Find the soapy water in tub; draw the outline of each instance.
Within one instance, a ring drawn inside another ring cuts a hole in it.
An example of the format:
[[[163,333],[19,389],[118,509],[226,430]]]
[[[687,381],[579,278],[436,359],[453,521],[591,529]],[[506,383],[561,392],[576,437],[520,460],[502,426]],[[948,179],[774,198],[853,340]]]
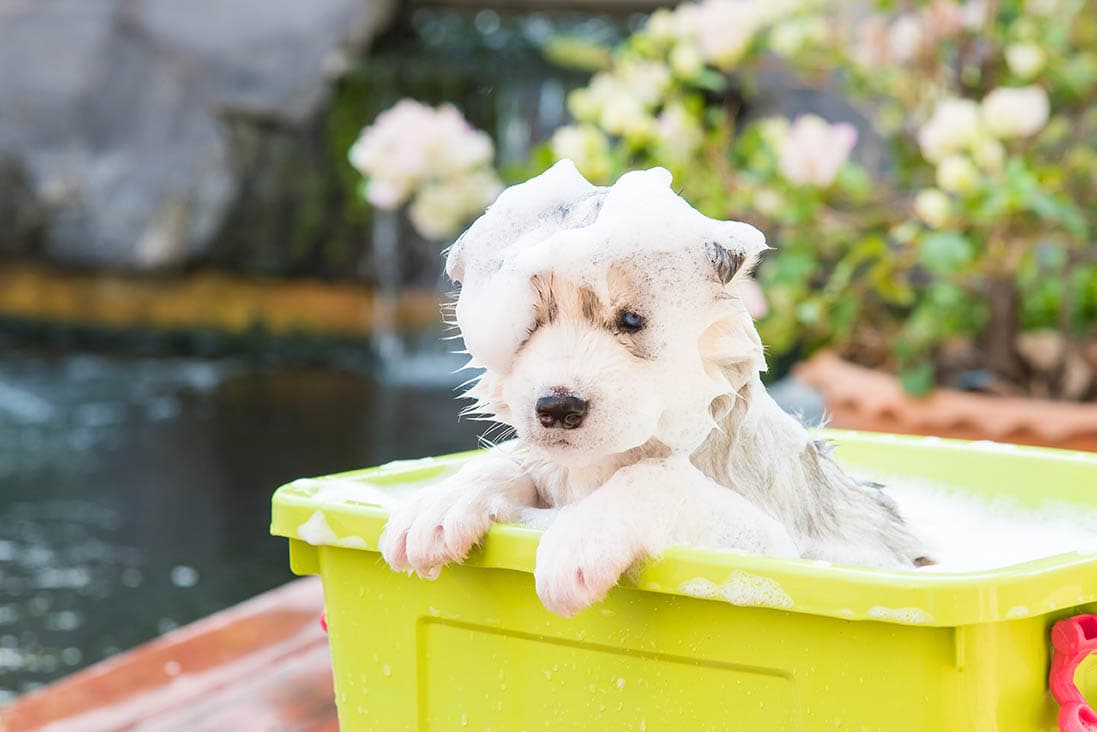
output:
[[[919,571],[956,572],[988,570],[1073,552],[1097,554],[1097,510],[1068,502],[1049,502],[1037,507],[1026,506],[1006,496],[989,499],[950,486],[908,477],[882,477],[886,492],[895,499],[903,516],[926,543],[938,564]]]
[[[872,476],[885,484],[885,491],[895,499],[903,516],[926,543],[937,563],[918,572],[964,572],[989,570],[1068,553],[1097,553],[1097,510],[1066,502],[1049,502],[1037,508],[1025,506],[1008,497],[988,499],[948,485],[907,477]],[[412,497],[423,484],[387,485],[373,484],[361,479],[300,481],[316,487],[315,497],[326,502],[344,501],[380,506],[389,510]],[[543,529],[550,523],[555,512],[550,509],[531,509],[523,517],[523,525]]]

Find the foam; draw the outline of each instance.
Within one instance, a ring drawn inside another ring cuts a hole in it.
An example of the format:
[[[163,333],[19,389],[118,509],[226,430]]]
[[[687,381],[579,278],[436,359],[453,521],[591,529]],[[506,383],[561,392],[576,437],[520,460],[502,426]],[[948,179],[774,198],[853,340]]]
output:
[[[873,476],[898,503],[900,511],[916,535],[922,538],[937,564],[919,571],[938,572],[960,572],[989,570],[1072,552],[1097,553],[1097,510],[1066,502],[1046,502],[1034,510],[1005,495],[989,499],[946,485],[907,477]]]
[[[700,335],[714,322],[713,306],[724,285],[715,278],[708,247],[715,243],[751,263],[766,247],[764,235],[748,223],[712,220],[694,209],[671,189],[671,173],[661,168],[625,173],[612,187],[596,187],[585,180],[567,159],[534,179],[507,189],[452,247],[447,262],[447,274],[461,285],[454,313],[473,366],[506,375],[535,323],[533,275],[549,275],[592,290],[608,303],[611,266],[630,262],[631,292],[647,302],[649,316],[645,338],[682,363],[667,363],[665,383],[647,385],[652,392],[665,395],[664,403],[676,405],[662,418],[657,436],[671,447],[687,453],[696,447],[712,427],[695,418],[706,413],[714,397],[732,390],[722,375],[706,373],[696,351]]]
[[[722,599],[734,605],[779,608],[789,608],[793,606],[793,600],[783,588],[773,579],[736,570],[732,573],[722,585],[705,578],[694,578],[679,585],[679,591],[690,596],[708,599]]]
[[[891,608],[883,606],[872,606],[867,613],[867,617],[892,622],[915,625],[932,623],[934,619],[932,615],[922,608]]]
[[[900,511],[916,535],[923,539],[937,564],[917,570],[921,573],[944,573],[987,571],[1063,554],[1097,554],[1097,510],[1068,502],[1046,502],[1036,509],[1027,507],[1006,496],[988,499],[948,485],[902,476],[872,475],[873,479],[885,484],[885,491],[896,500]],[[377,505],[390,510],[410,498],[420,486],[374,486],[359,480],[336,480],[308,481],[317,484],[315,495],[326,501],[344,501]],[[739,572],[722,585],[699,579],[686,582],[681,592],[700,597],[750,596],[751,592],[765,594],[760,584],[747,582],[752,577]],[[519,523],[532,528],[546,529],[559,510],[530,508],[520,514]],[[318,512],[298,531],[302,539],[324,538],[320,543],[335,543],[334,533],[326,534],[322,514]],[[1010,609],[1011,617],[1023,617],[1030,612],[1026,607]],[[881,608],[878,612],[903,613],[906,609]],[[830,567],[830,562],[810,561],[813,566]],[[723,553],[744,553],[722,548],[714,550]]]
[[[314,546],[335,546],[358,549],[363,549],[367,548],[365,540],[357,536],[338,537],[327,522],[322,512],[318,510],[313,513],[308,520],[297,528],[297,534],[299,538]]]

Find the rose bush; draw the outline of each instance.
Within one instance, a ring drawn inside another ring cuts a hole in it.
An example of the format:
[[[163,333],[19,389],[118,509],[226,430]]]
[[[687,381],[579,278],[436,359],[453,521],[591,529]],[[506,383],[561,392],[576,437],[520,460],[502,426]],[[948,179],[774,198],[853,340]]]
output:
[[[977,0],[835,5],[814,0],[704,0],[654,12],[646,24],[612,52],[584,53],[586,59],[610,59],[567,99],[574,122],[558,130],[516,177],[537,173],[558,158],[571,158],[592,181],[606,184],[628,168],[661,165],[672,170],[685,198],[709,216],[749,220],[765,230],[776,247],[757,272],[769,307],[755,294],[753,307],[772,355],[804,355],[826,346],[866,365],[894,370],[913,393],[944,383],[1004,392],[1082,399],[1093,397],[1097,356],[1097,4],[1094,0]],[[843,96],[857,107],[859,120],[835,120],[805,114],[792,120],[753,114],[757,92],[775,72]],[[423,178],[419,152],[395,163],[379,153],[373,169],[394,171],[371,179],[366,195],[385,203],[406,195]],[[483,158],[481,143],[469,146],[471,158]],[[881,154],[867,167],[865,149]],[[453,222],[461,205],[440,218]]]

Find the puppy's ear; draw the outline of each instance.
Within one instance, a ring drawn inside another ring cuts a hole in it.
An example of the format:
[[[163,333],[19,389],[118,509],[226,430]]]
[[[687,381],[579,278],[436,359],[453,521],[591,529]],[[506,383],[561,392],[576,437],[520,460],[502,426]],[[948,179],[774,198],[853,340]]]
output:
[[[716,279],[722,284],[728,284],[740,272],[749,272],[756,262],[759,255],[767,249],[764,234],[756,228],[743,222],[729,221],[719,223],[718,238],[705,243],[706,254],[712,266]]]
[[[741,268],[746,258],[743,252],[730,250],[715,242],[707,242],[705,246],[707,255],[717,278],[723,284],[729,283]]]

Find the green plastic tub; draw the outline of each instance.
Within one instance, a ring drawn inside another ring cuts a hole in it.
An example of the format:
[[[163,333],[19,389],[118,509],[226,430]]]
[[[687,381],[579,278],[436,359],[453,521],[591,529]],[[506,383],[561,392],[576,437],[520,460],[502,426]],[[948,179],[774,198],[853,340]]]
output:
[[[957,574],[871,570],[685,548],[675,548],[601,603],[568,620],[547,612],[536,597],[532,573],[539,531],[515,526],[496,526],[464,565],[447,567],[433,583],[390,571],[376,549],[387,511],[355,497],[350,481],[403,491],[441,478],[469,458],[469,454],[413,461],[288,484],[274,496],[272,533],[289,538],[292,570],[322,576],[341,730],[409,730],[637,730],[775,732],[782,730],[839,730],[1025,732],[1056,729],[1056,704],[1047,691],[1051,625],[1060,618],[1097,610],[1097,555],[1076,552],[991,571]],[[985,496],[1004,495],[1035,508],[1048,501],[1097,508],[1097,455],[995,444],[831,431],[838,459],[854,472],[925,478]],[[1086,664],[1077,672],[1078,687],[1097,699],[1097,664]],[[723,595],[741,600],[750,586],[767,606],[734,606]]]

